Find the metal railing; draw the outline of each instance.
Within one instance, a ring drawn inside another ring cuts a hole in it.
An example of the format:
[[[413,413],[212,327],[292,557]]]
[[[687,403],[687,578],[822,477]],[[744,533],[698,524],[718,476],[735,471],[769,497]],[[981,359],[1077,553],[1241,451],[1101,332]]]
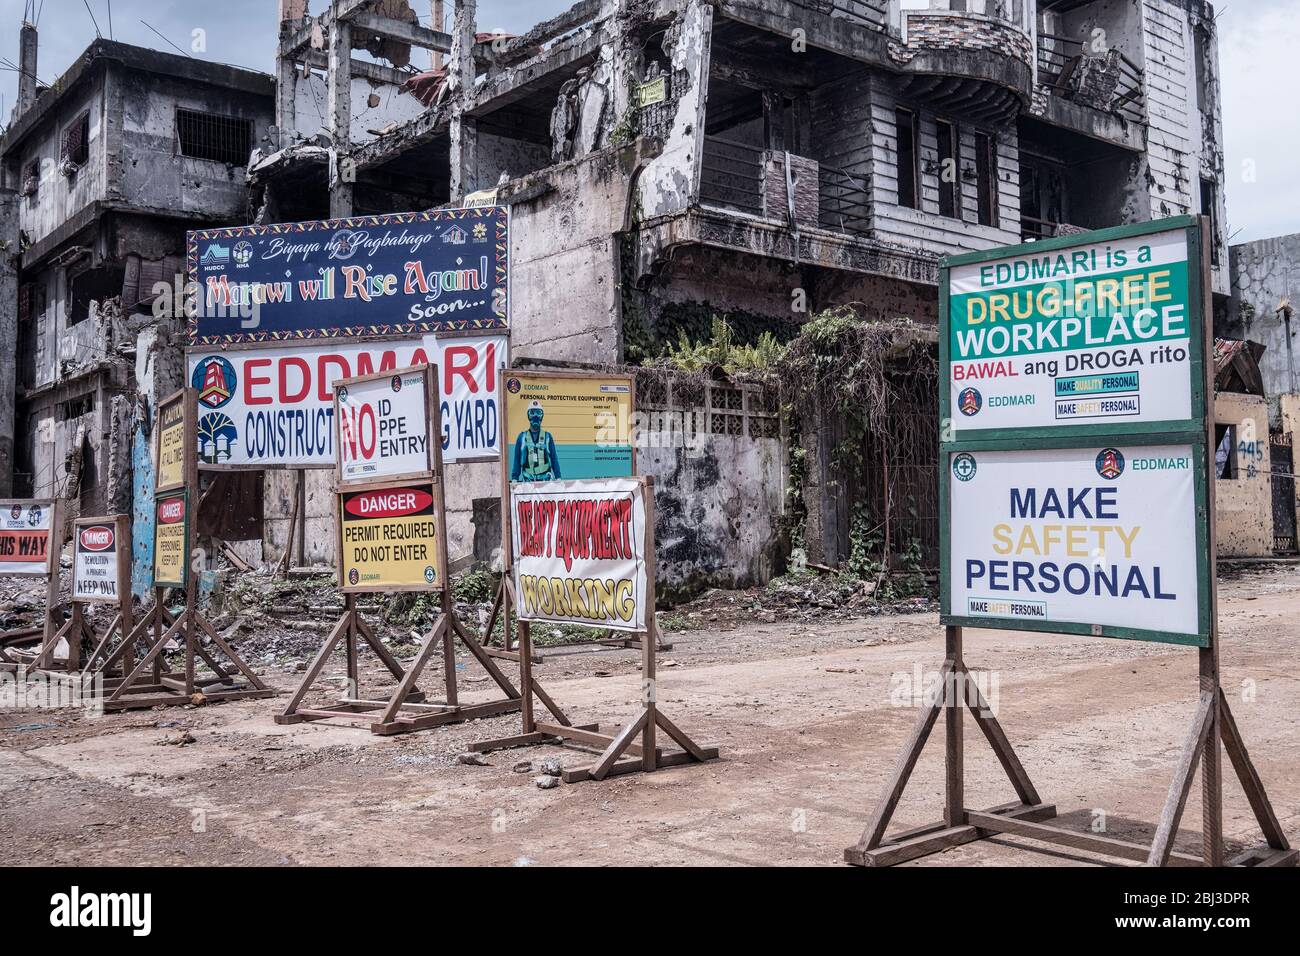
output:
[[[867,235],[871,229],[871,211],[870,180],[864,164],[852,171],[823,166],[819,170],[819,224],[824,228]]]
[[[701,170],[700,199],[701,203],[725,207],[756,216],[764,216],[763,177],[765,150],[712,136],[705,136]]]
[[[820,13],[836,18],[858,23],[885,31],[888,20],[889,0],[790,0],[793,4],[811,12]]]
[[[1053,94],[1072,100],[1082,97],[1077,83],[1081,67],[1086,59],[1106,60],[1112,52],[1096,53],[1087,51],[1082,40],[1043,33],[1038,35],[1038,56],[1039,82]],[[1146,122],[1146,108],[1142,69],[1119,50],[1114,50],[1114,63],[1102,69],[1114,71],[1114,88],[1105,109],[1140,124]]]

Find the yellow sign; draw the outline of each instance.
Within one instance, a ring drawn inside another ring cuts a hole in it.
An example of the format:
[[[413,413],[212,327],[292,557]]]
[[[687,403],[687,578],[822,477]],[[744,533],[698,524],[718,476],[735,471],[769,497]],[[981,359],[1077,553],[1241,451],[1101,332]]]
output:
[[[163,491],[183,487],[185,483],[185,456],[188,450],[185,439],[185,407],[184,394],[158,408],[158,464],[156,490]]]
[[[633,475],[632,432],[632,385],[627,377],[580,376],[508,370],[505,374],[505,438],[508,443],[508,474],[511,482],[626,477]]]
[[[187,545],[188,501],[186,493],[159,498],[156,502],[154,542],[154,587],[184,587],[186,582],[187,562]]]
[[[667,85],[665,76],[661,76],[653,80],[639,85],[637,89],[637,106],[642,108],[664,102],[667,97]]]
[[[340,493],[340,591],[372,591],[435,590],[442,587],[436,499],[430,484],[410,487],[384,488]]]

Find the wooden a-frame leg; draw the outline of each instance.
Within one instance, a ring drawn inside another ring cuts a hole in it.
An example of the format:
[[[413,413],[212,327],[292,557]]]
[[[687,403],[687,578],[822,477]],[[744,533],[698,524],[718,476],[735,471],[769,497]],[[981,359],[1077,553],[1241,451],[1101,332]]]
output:
[[[593,780],[602,780],[607,774],[638,733],[643,731],[650,716],[649,710],[643,710],[618,733],[588,772]]]
[[[1271,849],[1288,850],[1290,846],[1276,817],[1262,782],[1250,758],[1231,711],[1226,696],[1220,687],[1219,693],[1220,721],[1223,744],[1266,840]]]
[[[945,744],[945,806],[944,821],[949,828],[965,824],[964,787],[964,733],[963,722],[966,674],[962,657],[962,631],[960,627],[947,626],[945,638],[948,687],[944,690]]]
[[[187,612],[193,614],[197,623],[206,633],[228,659],[243,675],[256,690],[267,690],[266,686],[229,645],[215,630],[203,616],[196,612]]]
[[[966,703],[972,715],[997,757],[1022,803],[1026,805],[1039,805],[1041,799],[1021,762],[968,669],[963,665],[962,681],[966,696]]]
[[[883,839],[890,820],[941,710],[945,705],[950,673],[950,667],[946,662],[941,669],[936,698],[923,709],[880,801],[858,844],[852,849],[859,852],[874,849],[879,846]]]
[[[1215,695],[1203,694],[1194,718],[1192,730],[1186,741],[1175,772],[1147,862],[1147,866],[1165,866],[1168,862],[1174,839],[1191,787],[1194,775],[1207,741],[1207,737],[1213,725],[1212,718],[1215,707]]]
[[[177,631],[183,627],[186,615],[182,614],[173,622],[169,628],[157,635],[144,657],[139,661],[131,672],[107,699],[114,701],[122,697],[125,693],[144,671],[152,666],[155,673],[155,682],[157,682],[159,669],[156,665],[167,643]],[[155,621],[155,632],[159,629]]]
[[[281,714],[279,718],[289,718],[294,716],[303,699],[331,657],[340,638],[347,630],[352,612],[345,612],[344,616],[335,625]]]
[[[413,690],[430,658],[442,639],[444,632],[449,626],[447,617],[444,613],[438,619],[434,627],[429,633],[416,657],[408,667],[377,722],[383,724],[391,723],[407,700],[408,694]]]

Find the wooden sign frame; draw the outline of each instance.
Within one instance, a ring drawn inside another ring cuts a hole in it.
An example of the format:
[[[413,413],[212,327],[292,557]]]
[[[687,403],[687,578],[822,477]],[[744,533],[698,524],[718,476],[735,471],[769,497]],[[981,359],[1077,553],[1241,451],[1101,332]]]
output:
[[[872,817],[857,844],[844,851],[847,863],[866,866],[888,866],[999,834],[1015,834],[1043,842],[1156,865],[1296,866],[1300,852],[1290,846],[1237,728],[1221,685],[1217,607],[1215,503],[1214,448],[1214,364],[1208,360],[1208,343],[1213,342],[1209,220],[1202,216],[1129,226],[952,258],[941,266],[941,323],[947,324],[947,272],[953,266],[1023,254],[1041,254],[1087,242],[1103,242],[1183,228],[1188,229],[1192,343],[1193,421],[1131,425],[1124,429],[1093,425],[1049,428],[1050,437],[1021,428],[1010,433],[939,444],[944,471],[951,446],[997,448],[1087,446],[1100,439],[1116,443],[1191,444],[1196,455],[1198,528],[1200,602],[1197,609],[1203,633],[1189,638],[1111,626],[1056,624],[1031,629],[1197,645],[1199,660],[1199,702],[1150,846],[1042,823],[1057,815],[1055,806],[1044,803],[972,678],[963,657],[963,626],[1017,628],[1017,623],[999,619],[971,621],[951,614],[946,583],[940,621],[946,625],[946,652],[937,693],[926,703]],[[942,821],[886,839],[886,829],[930,733],[941,713],[945,724],[945,807]],[[964,806],[963,709],[969,709],[1009,778],[1019,801],[976,812]],[[1222,804],[1222,742],[1267,842],[1225,861]],[[1198,765],[1202,771],[1202,854],[1176,853],[1172,847]],[[941,331],[941,414],[949,414],[946,335]],[[948,501],[941,497],[942,527],[948,528]],[[945,533],[943,573],[949,573]]]
[[[173,481],[155,489],[155,503],[178,491],[186,496],[184,584],[179,588],[185,599],[180,615],[172,615],[163,602],[169,586],[155,583],[153,606],[124,635],[114,650],[106,654],[95,669],[107,677],[118,667],[125,673],[102,703],[106,711],[111,711],[268,697],[278,692],[264,684],[207,620],[198,607],[198,574],[189,566],[194,554],[195,522],[192,511],[199,505],[196,430],[197,393],[193,388],[183,388],[158,403],[155,425],[155,454],[161,455],[161,423],[163,411],[179,401],[182,411],[183,480],[178,488]],[[184,672],[176,673],[163,671],[164,654],[173,638],[181,642],[184,654]],[[203,644],[203,634],[226,659],[224,664]],[[214,676],[197,675],[197,659],[206,663]],[[143,648],[144,654],[136,660],[137,645]],[[93,660],[107,648],[97,647]]]
[[[69,649],[64,670],[68,672],[94,671],[115,636],[126,636],[133,628],[133,607],[130,582],[131,541],[130,520],[125,514],[98,518],[79,518],[72,523],[73,560],[71,594],[71,616],[53,636],[44,643],[36,658],[37,666],[47,669],[53,668],[53,651],[60,639],[66,639]],[[76,593],[76,577],[77,549],[81,529],[99,526],[113,526],[115,538],[117,598],[78,597]],[[106,628],[100,634],[86,615],[85,610],[87,604],[116,605],[116,610]],[[93,648],[85,661],[81,660],[81,644],[84,639]]]
[[[519,658],[512,632],[512,616],[513,596],[506,583],[511,574],[510,481],[510,459],[514,442],[507,437],[514,429],[509,420],[507,399],[508,383],[511,378],[542,380],[587,379],[615,382],[627,385],[629,398],[629,433],[631,456],[630,475],[601,477],[635,477],[638,473],[637,451],[634,428],[637,407],[635,378],[628,374],[596,372],[584,369],[564,370],[522,369],[503,367],[499,372],[498,395],[501,435],[500,473],[501,477],[502,577],[484,631],[483,644],[485,651],[495,657],[518,662]],[[640,648],[639,638],[620,636],[611,631],[598,644],[609,647]],[[494,629],[499,619],[503,626],[502,648],[492,647]],[[655,632],[659,651],[672,650],[672,644],[662,643],[662,636]],[[543,655],[533,654],[532,663],[542,663]]]
[[[601,733],[599,724],[576,725],[533,678],[530,623],[527,619],[516,620],[519,631],[518,653],[523,694],[521,734],[473,743],[469,749],[478,752],[544,744],[568,745],[600,753],[592,765],[563,769],[561,776],[567,784],[637,771],[651,772],[657,769],[718,759],[718,747],[698,745],[659,709],[656,698],[657,623],[655,616],[656,587],[655,509],[652,476],[633,476],[627,479],[638,483],[644,506],[645,524],[643,546],[646,580],[644,600],[645,626],[638,642],[641,652],[642,709],[615,734]],[[682,748],[668,753],[657,746],[656,735],[660,728]],[[533,700],[535,694],[555,720],[539,721],[535,716]],[[504,588],[511,602],[518,600],[511,577],[504,577]],[[513,536],[507,554],[513,555]]]
[[[427,472],[397,480],[390,476],[336,484],[336,546],[338,585],[345,598],[345,608],[283,711],[274,718],[279,725],[326,719],[339,719],[366,723],[375,735],[393,735],[517,711],[521,706],[520,693],[488,654],[466,630],[456,615],[448,574],[445,491],[442,474],[440,406],[436,389],[438,367],[433,364],[407,367],[401,373],[423,370],[425,378],[430,466]],[[344,580],[342,500],[347,493],[426,486],[432,489],[437,541],[436,586],[382,586],[348,585]],[[385,647],[357,608],[358,593],[387,593],[402,591],[438,592],[441,608],[413,661],[405,667]],[[475,704],[459,703],[454,644],[459,640],[506,695],[504,699]],[[345,650],[349,693],[331,705],[311,709],[300,705],[341,642]],[[385,700],[360,697],[358,660],[359,640],[369,645],[399,684]],[[437,647],[443,650],[445,695],[442,701],[429,701],[417,685]],[[343,386],[399,374],[395,371],[335,381],[335,448],[341,452],[341,420],[337,415],[337,389]],[[336,466],[336,479],[341,479],[341,470]]]
[[[42,573],[24,573],[5,572],[14,577],[45,578],[47,586],[42,620],[39,626],[0,633],[0,670],[12,673],[29,666],[50,670],[54,668],[53,648],[57,645],[57,633],[63,625],[60,613],[59,563],[63,545],[64,503],[59,499],[1,499],[0,508],[42,506],[50,509],[50,535],[47,547],[46,570]],[[38,647],[34,654],[24,648],[33,644]]]

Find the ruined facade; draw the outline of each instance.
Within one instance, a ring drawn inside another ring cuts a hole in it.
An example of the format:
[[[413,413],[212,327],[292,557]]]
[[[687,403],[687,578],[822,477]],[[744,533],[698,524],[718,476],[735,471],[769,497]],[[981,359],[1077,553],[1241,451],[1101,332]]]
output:
[[[1230,251],[1232,300],[1222,324],[1226,335],[1260,343],[1267,348],[1259,362],[1267,394],[1275,400],[1281,395],[1300,392],[1300,374],[1295,336],[1300,332],[1300,319],[1296,315],[1295,291],[1300,282],[1300,234],[1258,240],[1233,246]],[[1273,418],[1278,418],[1275,406]]]
[[[343,2],[319,15],[287,3],[280,44],[279,149],[249,169],[258,221],[386,212],[476,200],[508,204],[512,214],[512,358],[609,364],[640,360],[720,314],[739,329],[791,333],[812,313],[853,302],[866,319],[905,316],[936,323],[938,261],[945,255],[1180,214],[1205,212],[1213,218],[1215,291],[1229,293],[1223,217],[1223,157],[1213,10],[1190,0],[587,0],[516,38],[478,33],[474,2],[461,0],[446,34],[377,17],[364,2]],[[836,564],[847,550],[848,507],[827,454],[834,422],[809,440],[807,541],[811,558]],[[374,62],[350,59],[359,31],[417,45],[434,53],[434,68],[415,78]],[[299,134],[303,82],[323,91],[335,134],[321,136],[316,110]],[[495,495],[495,475],[487,467],[469,477],[461,518],[469,522],[473,499]],[[400,115],[356,123],[359,96],[366,104],[401,100]]]
[[[253,146],[266,136],[273,117],[273,80],[266,75],[101,39],[94,41],[50,90],[36,88],[36,29],[25,24],[22,39],[23,72],[18,105],[0,145],[0,218],[5,264],[14,292],[0,296],[0,310],[17,346],[12,375],[13,416],[0,429],[11,429],[14,495],[70,498],[85,514],[129,513],[132,505],[132,456],[139,422],[147,421],[153,398],[181,386],[183,371],[179,321],[155,316],[156,283],[172,287],[183,268],[186,229],[243,221],[247,203],[244,169]],[[175,295],[161,301],[163,315],[174,314]]]

